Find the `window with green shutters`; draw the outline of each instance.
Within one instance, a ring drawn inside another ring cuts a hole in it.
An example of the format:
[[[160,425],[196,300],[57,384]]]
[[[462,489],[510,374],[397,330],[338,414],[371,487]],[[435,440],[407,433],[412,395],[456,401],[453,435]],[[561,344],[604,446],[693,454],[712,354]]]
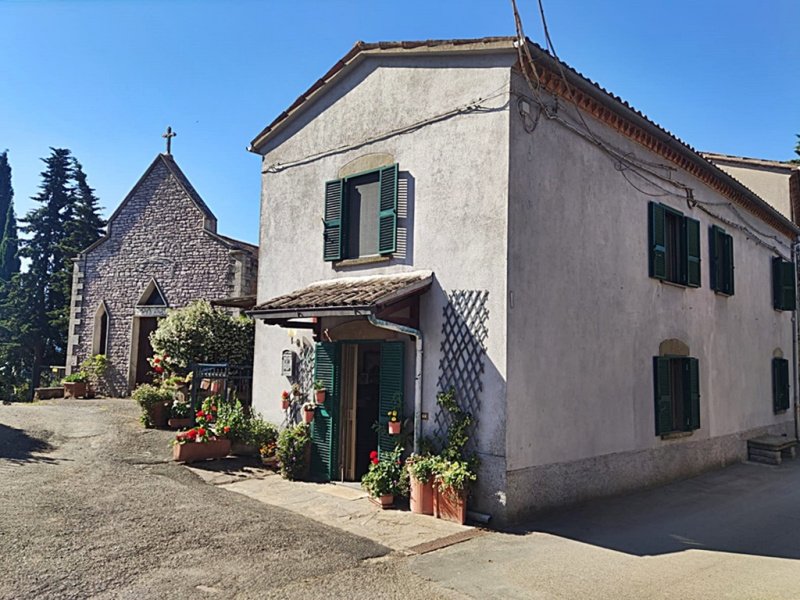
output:
[[[392,452],[396,443],[396,436],[389,435],[388,431],[389,411],[398,410],[398,420],[403,423],[404,385],[404,351],[405,347],[403,341],[391,341],[381,343],[379,404],[378,451],[380,457]]]
[[[398,173],[398,164],[326,182],[325,189],[323,257],[327,262],[371,256],[389,255],[397,251]]]
[[[781,412],[789,409],[790,405],[789,360],[781,358],[773,358],[772,363],[773,403],[773,408],[774,412]]]
[[[311,427],[311,473],[314,478],[320,480],[331,480],[337,478],[338,462],[339,429],[340,425],[339,413],[340,407],[339,397],[340,391],[339,372],[340,368],[339,357],[339,344],[323,342],[316,344],[314,379],[322,381],[326,390],[326,396],[324,404],[316,408]]]
[[[649,211],[649,275],[654,278],[691,287],[701,287],[700,255],[700,222],[684,215],[679,211],[660,203],[650,202],[648,207]]]
[[[683,431],[692,431],[700,428],[699,362],[696,358],[688,357],[658,356],[653,358],[655,403],[655,434],[660,435]]]
[[[734,294],[734,272],[733,237],[717,226],[710,226],[709,231],[710,287],[718,293],[730,296]]]
[[[773,257],[772,262],[773,302],[774,308],[778,310],[793,311],[796,307],[795,284],[795,273],[794,264],[779,257]]]

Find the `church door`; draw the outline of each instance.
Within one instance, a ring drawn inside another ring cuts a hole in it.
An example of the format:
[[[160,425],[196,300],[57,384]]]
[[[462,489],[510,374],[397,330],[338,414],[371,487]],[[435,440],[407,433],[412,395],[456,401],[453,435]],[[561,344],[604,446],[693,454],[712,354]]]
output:
[[[152,383],[153,379],[153,373],[147,359],[153,356],[153,349],[149,338],[150,334],[156,330],[159,320],[155,317],[139,317],[139,322],[137,346],[137,355],[135,384],[146,383]]]

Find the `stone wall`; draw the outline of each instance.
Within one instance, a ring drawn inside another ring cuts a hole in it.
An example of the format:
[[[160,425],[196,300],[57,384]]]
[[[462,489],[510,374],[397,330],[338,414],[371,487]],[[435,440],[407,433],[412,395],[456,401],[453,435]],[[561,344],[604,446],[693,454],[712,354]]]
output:
[[[130,393],[129,377],[135,308],[153,278],[157,283],[169,308],[184,307],[197,298],[216,299],[236,295],[255,287],[255,257],[250,246],[216,235],[214,216],[191,197],[174,172],[177,167],[170,157],[159,156],[111,219],[107,237],[76,259],[75,263],[68,357],[68,368],[73,368],[93,352],[95,315],[103,302],[109,315],[107,353],[111,366],[110,380],[115,394]]]

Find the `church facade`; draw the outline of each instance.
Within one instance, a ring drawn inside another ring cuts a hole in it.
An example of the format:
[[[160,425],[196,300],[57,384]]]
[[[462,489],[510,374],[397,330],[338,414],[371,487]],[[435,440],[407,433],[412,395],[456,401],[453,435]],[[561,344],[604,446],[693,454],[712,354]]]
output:
[[[113,394],[126,396],[138,384],[149,380],[148,358],[153,353],[148,337],[169,308],[180,308],[198,299],[216,300],[249,296],[256,292],[258,250],[256,246],[218,234],[216,218],[178,166],[170,153],[159,154],[109,219],[106,235],[74,259],[73,281],[67,355],[67,372],[76,371],[82,361],[93,354],[106,354],[110,365],[108,380]]]

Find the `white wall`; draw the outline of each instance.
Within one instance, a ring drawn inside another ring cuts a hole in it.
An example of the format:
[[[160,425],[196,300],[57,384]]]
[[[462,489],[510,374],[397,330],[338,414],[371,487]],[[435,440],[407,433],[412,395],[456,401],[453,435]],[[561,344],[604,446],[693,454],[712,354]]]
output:
[[[788,219],[792,219],[790,202],[789,183],[791,171],[787,168],[776,169],[757,165],[735,164],[714,159],[716,165],[735,178],[761,197]]]

